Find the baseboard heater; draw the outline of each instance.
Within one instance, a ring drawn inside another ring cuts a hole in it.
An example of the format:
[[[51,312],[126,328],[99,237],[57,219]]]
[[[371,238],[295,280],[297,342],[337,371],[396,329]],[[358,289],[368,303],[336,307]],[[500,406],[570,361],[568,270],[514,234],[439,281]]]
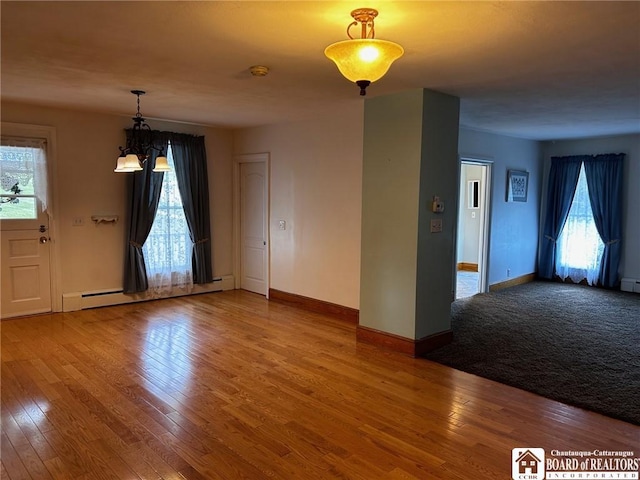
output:
[[[628,278],[623,278],[621,281],[621,286],[620,288],[622,291],[640,293],[640,279]]]
[[[151,300],[152,298],[145,293],[137,294],[125,294],[122,289],[106,289],[97,291],[67,293],[63,295],[63,312],[68,312],[92,308],[116,305]],[[231,275],[216,278],[210,283],[202,285],[194,285],[193,290],[188,293],[177,293],[169,297],[176,297],[195,294],[215,292],[234,289],[234,277]]]

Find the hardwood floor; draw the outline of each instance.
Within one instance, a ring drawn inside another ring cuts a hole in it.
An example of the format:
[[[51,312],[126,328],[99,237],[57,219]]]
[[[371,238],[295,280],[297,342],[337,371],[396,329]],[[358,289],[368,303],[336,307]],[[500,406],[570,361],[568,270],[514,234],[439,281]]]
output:
[[[510,479],[512,449],[519,446],[564,450],[632,450],[640,454],[640,428],[426,361],[355,342],[355,324],[272,302],[245,291],[226,292],[4,321],[0,324],[2,341],[2,428],[1,475],[8,479],[301,479]]]

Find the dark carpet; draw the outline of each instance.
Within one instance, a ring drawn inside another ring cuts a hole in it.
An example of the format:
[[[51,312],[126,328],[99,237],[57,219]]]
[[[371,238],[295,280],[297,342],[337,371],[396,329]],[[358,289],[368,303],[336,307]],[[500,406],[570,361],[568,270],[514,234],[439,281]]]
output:
[[[539,394],[546,397],[635,424],[640,426],[640,295],[591,287],[550,282],[532,282],[522,285],[455,301],[452,306],[452,320],[453,342],[426,355],[428,359],[483,377]]]

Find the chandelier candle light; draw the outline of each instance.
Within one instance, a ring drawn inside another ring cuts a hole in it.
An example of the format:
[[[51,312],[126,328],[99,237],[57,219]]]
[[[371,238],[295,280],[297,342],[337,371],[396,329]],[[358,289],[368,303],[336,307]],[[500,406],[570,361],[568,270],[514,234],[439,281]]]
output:
[[[360,95],[366,95],[366,89],[371,83],[376,81],[386,74],[392,63],[403,55],[404,49],[399,45],[390,41],[375,39],[374,20],[378,14],[377,10],[369,8],[362,8],[351,11],[351,16],[356,20],[347,27],[347,34],[350,39],[334,43],[328,46],[324,52],[327,57],[335,62],[342,75],[360,87]],[[350,33],[350,29],[357,24],[361,24],[361,39],[354,39]]]
[[[170,171],[167,159],[162,148],[157,147],[143,138],[145,131],[151,132],[151,127],[145,121],[140,112],[140,96],[147,92],[140,90],[132,90],[131,93],[137,96],[137,113],[133,118],[134,123],[130,137],[127,140],[126,147],[119,147],[121,153],[117,160],[117,165],[113,172],[127,172],[142,171],[142,165],[149,159],[152,149],[160,153],[156,158],[155,165],[153,169],[154,172],[161,172]]]

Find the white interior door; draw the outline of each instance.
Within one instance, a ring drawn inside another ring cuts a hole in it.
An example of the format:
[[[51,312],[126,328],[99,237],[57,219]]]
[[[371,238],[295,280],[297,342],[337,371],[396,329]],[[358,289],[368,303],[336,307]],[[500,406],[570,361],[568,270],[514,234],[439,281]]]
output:
[[[240,288],[264,295],[267,293],[268,252],[267,247],[267,185],[266,166],[265,162],[240,163],[240,284]]]
[[[1,290],[0,317],[5,318],[48,312],[52,311],[50,269],[50,246],[48,232],[48,219],[46,214],[40,214],[38,219],[30,220],[0,220],[1,236]]]
[[[480,195],[481,199],[479,251],[478,250],[479,264],[479,278],[478,289],[480,293],[489,292],[488,278],[489,258],[489,241],[490,227],[489,222],[491,207],[491,188],[490,190],[492,171],[492,163],[483,163],[481,189]]]

